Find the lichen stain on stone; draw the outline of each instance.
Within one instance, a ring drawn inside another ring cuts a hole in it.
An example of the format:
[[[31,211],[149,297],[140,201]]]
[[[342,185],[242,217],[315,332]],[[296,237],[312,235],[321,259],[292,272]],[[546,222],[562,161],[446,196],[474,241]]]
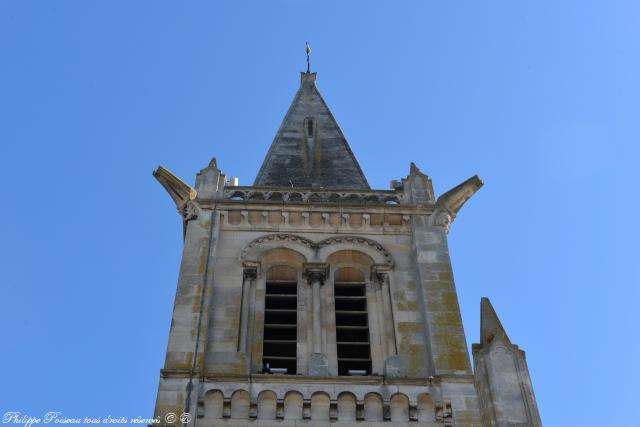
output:
[[[235,353],[234,362],[224,361],[221,360],[209,365],[206,369],[208,374],[223,374],[242,375],[247,374],[247,370],[248,366],[247,361],[247,354],[241,352]]]
[[[456,295],[454,292],[446,292],[441,295],[441,299],[442,303],[448,306],[454,306],[458,303]]]
[[[451,281],[441,280],[437,280],[433,281],[429,281],[429,289],[432,290],[437,290],[443,292],[447,291],[451,289],[452,289],[452,283]]]
[[[198,264],[198,268],[197,270],[198,274],[204,274],[206,268],[206,264],[207,252],[204,246],[204,245],[200,248],[200,252]]]
[[[254,354],[258,354],[262,353],[263,349],[263,345],[262,341],[257,341],[253,343],[253,345],[252,349]]]
[[[194,289],[194,296],[190,298],[192,298],[192,303],[191,305],[193,314],[194,313],[200,313],[201,294],[200,290],[202,285],[198,283],[198,284],[193,285]]]
[[[193,357],[193,352],[181,353],[169,352],[165,364],[165,369],[190,369]]]
[[[398,325],[398,329],[401,334],[399,346],[401,354],[407,357],[409,373],[410,375],[414,375],[423,368],[426,357],[424,353],[424,347],[421,345],[416,343],[415,335],[421,330],[421,325],[418,323],[400,322]]]
[[[439,369],[449,370],[466,371],[470,368],[469,358],[466,352],[455,352],[451,351],[444,354],[437,356],[436,360],[436,364]]]
[[[407,311],[411,311],[416,312],[418,308],[417,301],[415,300],[411,300],[413,301],[400,301],[396,303],[397,308],[398,310]]]
[[[398,332],[402,334],[418,333],[421,329],[421,327],[420,323],[412,322],[398,322]]]
[[[184,410],[185,405],[186,401],[186,397],[184,392],[178,392],[176,396],[176,403],[175,414],[180,414],[185,411]]]
[[[154,416],[160,418],[162,423],[165,423],[165,416],[170,413],[175,414],[181,414],[184,409],[184,398],[181,393],[177,393],[176,400],[175,404],[158,406]],[[173,423],[171,424],[161,424],[167,426],[174,426],[177,424]]]
[[[443,327],[453,326],[457,326],[461,325],[460,317],[459,317],[457,312],[453,311],[444,311],[446,312],[433,313],[433,325]]]
[[[239,331],[240,323],[240,306],[227,306],[224,311],[226,320],[228,323],[229,327]]]
[[[393,297],[395,305],[398,310],[406,311],[410,311],[414,312],[418,310],[417,300],[415,297],[411,298],[407,295],[415,295],[416,283],[412,281],[408,281],[403,289],[396,289],[393,293]]]
[[[252,362],[255,368],[261,369],[262,362],[259,356],[262,355],[263,349],[263,345],[262,340],[254,340],[254,342],[252,346]]]
[[[204,352],[200,352],[197,357],[196,360],[196,366],[201,369],[203,369],[205,365],[205,356]]]
[[[398,310],[406,310],[406,308],[404,308],[406,305],[407,300],[406,296],[406,292],[402,289],[398,289],[393,292],[393,301]]]
[[[436,356],[436,367],[439,369],[465,371],[469,369],[470,363],[466,348],[462,344],[459,336],[449,332],[440,332],[433,335],[434,348],[440,349],[440,353]]]
[[[404,354],[408,357],[408,364],[409,372],[414,375],[423,368],[425,359],[425,355],[422,346],[414,344],[409,346]]]
[[[451,270],[447,271],[443,271],[438,273],[438,279],[442,281],[453,281],[453,275]]]
[[[440,348],[446,348],[456,350],[460,347],[460,336],[455,334],[457,328],[441,328],[441,330],[433,335],[434,340]]]

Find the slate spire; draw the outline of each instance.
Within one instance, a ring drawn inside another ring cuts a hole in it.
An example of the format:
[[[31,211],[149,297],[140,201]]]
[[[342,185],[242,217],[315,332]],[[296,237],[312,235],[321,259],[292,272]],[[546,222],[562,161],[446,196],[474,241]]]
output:
[[[370,189],[368,183],[340,128],[316,86],[316,73],[302,72],[300,86],[266,156],[262,166],[254,182],[254,186],[271,187],[309,187],[359,189]]]

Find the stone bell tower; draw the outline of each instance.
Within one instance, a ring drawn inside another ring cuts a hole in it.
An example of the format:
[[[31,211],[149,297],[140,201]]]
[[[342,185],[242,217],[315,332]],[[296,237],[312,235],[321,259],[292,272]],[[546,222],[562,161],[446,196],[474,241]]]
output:
[[[481,343],[473,346],[476,374],[472,372],[447,245],[447,232],[465,202],[483,185],[476,175],[436,198],[430,178],[412,163],[408,177],[393,182],[390,190],[372,190],[343,134],[316,85],[316,74],[307,71],[252,186],[241,186],[225,177],[214,159],[198,174],[193,188],[161,166],[153,173],[176,204],[184,224],[184,248],[164,367],[161,371],[155,414],[166,425],[213,426],[384,426],[474,426],[541,425],[523,353],[509,340],[488,300],[483,300]]]

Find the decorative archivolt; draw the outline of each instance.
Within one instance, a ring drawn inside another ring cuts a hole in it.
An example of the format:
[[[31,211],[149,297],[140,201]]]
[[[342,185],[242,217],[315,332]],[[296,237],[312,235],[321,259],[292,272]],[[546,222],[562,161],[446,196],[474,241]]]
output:
[[[259,237],[255,239],[245,246],[241,252],[240,257],[241,262],[249,259],[249,255],[253,255],[255,253],[255,249],[262,247],[265,249],[270,249],[274,247],[288,247],[294,249],[300,249],[300,251],[308,260],[317,249],[317,244],[309,239],[297,235],[282,233],[275,234],[270,234]]]
[[[351,245],[367,247],[373,249],[384,257],[384,263],[391,265],[393,265],[393,259],[390,253],[379,243],[370,239],[358,236],[337,236],[335,237],[331,237],[318,242],[317,247],[319,249],[330,246],[343,245]]]
[[[390,253],[379,243],[375,241],[364,237],[347,235],[345,236],[335,236],[316,242],[301,236],[285,233],[277,233],[262,236],[255,239],[245,246],[241,252],[240,257],[240,261],[246,261],[250,258],[256,258],[264,250],[271,249],[277,247],[288,247],[292,249],[298,249],[307,259],[307,261],[319,261],[331,253],[326,253],[328,249],[344,249],[350,247],[359,247],[371,255],[377,263],[383,263],[393,266],[393,259]]]

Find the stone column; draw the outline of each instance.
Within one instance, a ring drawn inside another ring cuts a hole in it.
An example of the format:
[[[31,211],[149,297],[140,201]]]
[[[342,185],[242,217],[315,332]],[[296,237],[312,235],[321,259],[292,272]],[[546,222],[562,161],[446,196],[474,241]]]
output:
[[[240,329],[239,334],[238,351],[246,354],[248,342],[250,304],[251,289],[253,288],[257,275],[257,267],[253,265],[249,265],[245,264],[243,272],[243,280],[242,291],[241,308]]]
[[[312,279],[313,310],[313,353],[321,353],[321,307],[320,290],[321,280],[318,276],[320,275],[315,275]]]
[[[377,283],[379,287],[381,295],[383,320],[382,324],[383,329],[382,333],[384,337],[384,341],[386,345],[386,355],[389,357],[397,355],[397,346],[395,332],[395,323],[389,283],[389,266],[375,265],[373,273],[374,279]]]
[[[388,346],[387,351],[389,356],[393,356],[397,354],[397,345],[395,333],[395,322],[390,292],[389,279],[389,275],[386,271],[385,273],[380,273],[380,280],[383,304],[385,318],[388,320],[385,322],[387,338],[388,336],[387,343]]]
[[[322,332],[323,328],[322,321],[321,287],[326,281],[328,265],[323,263],[306,263],[304,272],[307,282],[312,288],[312,347],[313,351],[309,361],[309,375],[315,375],[317,376],[328,375],[328,363],[327,358],[322,351]]]
[[[383,337],[383,343],[385,347],[386,357],[384,365],[384,374],[388,377],[403,377],[407,375],[408,371],[408,361],[406,355],[399,354],[398,345],[395,328],[395,322],[392,295],[390,285],[390,274],[391,266],[384,264],[375,264],[372,269],[372,279],[376,282],[380,292],[382,301],[382,306],[381,311],[384,318],[380,332]]]

